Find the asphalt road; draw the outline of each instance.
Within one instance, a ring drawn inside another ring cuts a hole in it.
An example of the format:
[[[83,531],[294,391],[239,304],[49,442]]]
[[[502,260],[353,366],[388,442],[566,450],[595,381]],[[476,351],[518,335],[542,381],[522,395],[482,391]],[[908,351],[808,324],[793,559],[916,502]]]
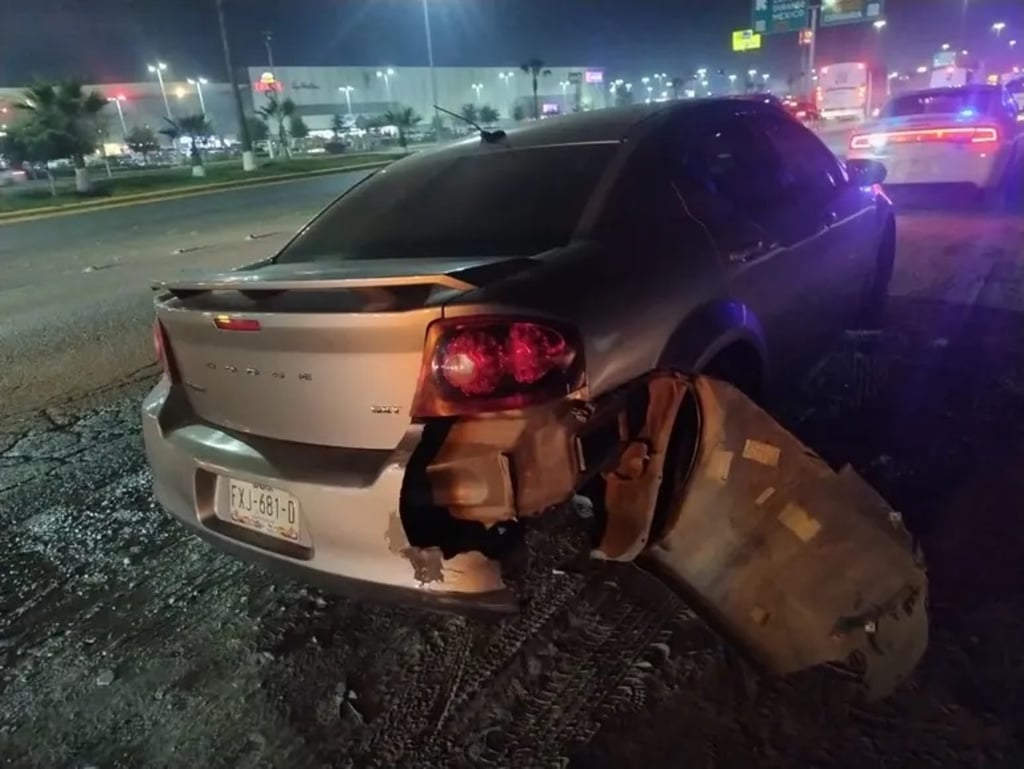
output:
[[[147,373],[151,360],[151,282],[202,268],[230,268],[269,255],[331,200],[368,173],[361,171],[251,187],[198,196],[0,225],[0,390],[5,414],[25,413],[64,399],[117,386]]]
[[[781,418],[833,463],[848,461],[901,511],[923,546],[931,571],[933,640],[920,672],[889,701],[871,706],[849,703],[843,685],[825,672],[753,686],[721,644],[675,595],[638,570],[579,558],[576,515],[571,509],[551,515],[532,536],[532,601],[518,617],[490,624],[356,603],[304,588],[218,555],[168,520],[152,501],[138,433],[137,402],[146,382],[123,386],[98,407],[55,406],[0,434],[0,761],[3,767],[556,767],[916,767],[1024,767],[1024,532],[1017,515],[1024,482],[1024,218],[948,208],[901,213],[892,312],[881,338],[843,340],[812,370],[795,379],[791,397],[776,407]]]

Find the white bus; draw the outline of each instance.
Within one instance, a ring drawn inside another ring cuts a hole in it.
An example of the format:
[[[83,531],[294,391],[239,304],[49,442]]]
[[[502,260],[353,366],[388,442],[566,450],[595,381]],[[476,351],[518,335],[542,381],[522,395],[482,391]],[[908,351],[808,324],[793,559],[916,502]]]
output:
[[[863,119],[867,116],[871,95],[871,79],[869,69],[865,62],[844,62],[821,67],[817,74],[816,100],[819,113],[823,119]]]

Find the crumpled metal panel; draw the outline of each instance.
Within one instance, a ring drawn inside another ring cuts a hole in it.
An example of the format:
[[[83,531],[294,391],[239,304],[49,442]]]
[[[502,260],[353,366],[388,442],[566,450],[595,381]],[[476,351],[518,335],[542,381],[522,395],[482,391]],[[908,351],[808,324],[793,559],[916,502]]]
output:
[[[689,384],[698,404],[700,426],[696,458],[689,472],[676,479],[664,527],[641,560],[674,586],[713,627],[766,671],[782,675],[830,662],[841,663],[859,674],[869,698],[885,697],[910,674],[922,657],[928,641],[926,606],[928,584],[924,566],[899,515],[849,467],[838,473],[735,388],[723,382],[697,376]]]

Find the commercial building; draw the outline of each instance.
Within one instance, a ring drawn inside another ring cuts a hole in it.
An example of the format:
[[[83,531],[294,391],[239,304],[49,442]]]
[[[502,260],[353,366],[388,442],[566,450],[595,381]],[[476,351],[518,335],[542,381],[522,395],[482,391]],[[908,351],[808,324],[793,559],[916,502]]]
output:
[[[250,67],[240,73],[242,101],[247,115],[254,115],[267,101],[269,94],[292,99],[308,127],[315,132],[329,130],[334,114],[355,117],[380,115],[394,107],[410,107],[427,122],[433,114],[431,70],[425,67],[275,67]],[[194,78],[179,79],[170,74],[164,76],[163,90],[157,80],[89,85],[85,88],[98,91],[112,102],[101,116],[101,129],[108,144],[121,144],[125,131],[141,125],[157,130],[167,126],[166,119],[205,111],[218,135],[234,140],[238,130],[230,83]],[[516,67],[486,67],[472,68],[438,67],[434,71],[439,105],[458,113],[466,103],[495,108],[504,122],[533,114],[532,76]],[[607,106],[609,93],[602,68],[580,66],[576,67],[553,67],[538,78],[538,102],[542,114],[556,114]],[[0,131],[17,118],[16,102],[21,99],[23,88],[0,88]]]
[[[334,114],[354,117],[379,115],[394,107],[410,107],[426,121],[433,115],[431,69],[426,67],[275,67],[249,67],[248,72],[250,87],[249,99],[255,107],[265,103],[268,96],[278,94],[295,102],[299,113],[312,130],[328,129]],[[533,115],[532,76],[516,67],[438,67],[433,70],[439,106],[458,113],[464,104],[487,105],[497,110],[502,120]],[[552,67],[538,78],[538,102],[542,114],[555,114],[606,106],[607,87],[600,67]]]

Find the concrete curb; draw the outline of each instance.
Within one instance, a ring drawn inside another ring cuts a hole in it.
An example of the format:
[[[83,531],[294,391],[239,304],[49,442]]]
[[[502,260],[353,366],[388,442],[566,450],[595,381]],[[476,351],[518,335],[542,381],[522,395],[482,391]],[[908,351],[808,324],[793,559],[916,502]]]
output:
[[[193,185],[170,190],[149,192],[58,206],[53,206],[22,211],[0,212],[0,226],[21,222],[123,207],[216,193],[232,189],[265,186],[308,178],[378,168],[389,165],[399,158],[395,158],[332,168],[289,173],[252,179],[241,179],[202,185]]]

